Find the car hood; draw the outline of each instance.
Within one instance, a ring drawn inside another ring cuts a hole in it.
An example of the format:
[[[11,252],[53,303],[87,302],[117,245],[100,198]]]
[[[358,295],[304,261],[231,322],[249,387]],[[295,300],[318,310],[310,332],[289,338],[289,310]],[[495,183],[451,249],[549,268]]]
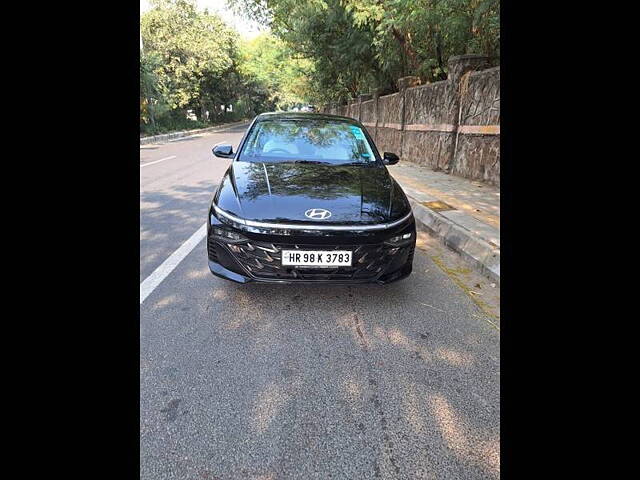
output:
[[[347,166],[312,164],[278,163],[265,163],[234,161],[225,174],[214,199],[217,206],[230,213],[246,220],[279,223],[372,224],[396,220],[411,210],[405,195],[384,166]],[[304,215],[309,209],[325,209],[331,212],[331,216],[324,220],[312,220]]]

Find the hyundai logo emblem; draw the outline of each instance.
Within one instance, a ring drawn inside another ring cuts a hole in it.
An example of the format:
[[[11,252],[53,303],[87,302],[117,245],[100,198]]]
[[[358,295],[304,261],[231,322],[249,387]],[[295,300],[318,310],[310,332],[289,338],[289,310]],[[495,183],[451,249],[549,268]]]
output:
[[[315,209],[310,209],[305,212],[305,216],[311,219],[318,220],[323,220],[327,219],[331,216],[331,212],[325,209],[317,208],[313,208]]]

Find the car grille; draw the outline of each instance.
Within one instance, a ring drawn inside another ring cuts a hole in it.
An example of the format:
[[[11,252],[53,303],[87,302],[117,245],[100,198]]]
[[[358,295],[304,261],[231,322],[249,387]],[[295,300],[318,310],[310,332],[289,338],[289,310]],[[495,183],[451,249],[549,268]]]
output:
[[[317,281],[328,280],[364,280],[373,279],[382,274],[392,261],[400,256],[409,249],[413,250],[413,246],[395,247],[383,243],[366,245],[335,245],[267,243],[250,240],[246,242],[226,245],[236,260],[253,276],[257,278],[277,280]],[[281,266],[281,253],[283,249],[288,250],[296,249],[305,250],[351,250],[353,255],[351,267],[323,268]]]

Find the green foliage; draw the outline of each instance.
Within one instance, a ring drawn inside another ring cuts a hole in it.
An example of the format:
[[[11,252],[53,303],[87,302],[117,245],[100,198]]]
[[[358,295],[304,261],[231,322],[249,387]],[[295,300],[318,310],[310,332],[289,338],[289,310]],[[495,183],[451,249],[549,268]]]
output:
[[[165,100],[164,92],[164,86],[162,85],[158,76],[155,72],[158,68],[160,64],[159,56],[152,54],[145,54],[141,52],[140,65],[140,120],[141,128],[149,128],[154,129],[156,126],[156,119],[162,116],[170,110]]]
[[[304,103],[309,87],[307,79],[312,67],[310,60],[293,58],[293,53],[281,40],[270,34],[264,33],[244,43],[241,49],[242,53],[241,58],[240,71],[244,78],[253,83],[266,94],[266,104],[276,110],[284,110],[296,104]]]
[[[341,4],[340,0],[229,0],[231,5],[237,12],[252,15],[253,19],[265,22],[269,25],[274,35],[281,39],[294,54],[294,58],[302,58],[308,61],[307,76],[307,85],[305,99],[312,103],[338,99],[366,91],[375,81],[377,77],[389,80],[379,68],[372,46],[374,35],[373,29],[367,25],[359,26],[354,23],[352,16]]]
[[[383,2],[371,0],[343,0],[346,9],[354,12],[357,24],[375,25],[376,33],[374,44],[377,51],[377,57],[384,68],[393,64],[393,59],[398,57],[399,61],[394,67],[399,75],[417,75],[426,80],[437,80],[446,78],[446,62],[450,56],[471,53],[482,54],[493,57],[499,56],[499,0],[388,0]]]
[[[446,78],[448,57],[473,52],[499,59],[499,0],[226,0],[235,10],[270,26],[274,34],[298,55],[311,61],[309,98],[318,102],[345,99],[375,88],[385,91],[395,90],[395,82],[400,76],[417,75],[427,82]]]
[[[233,68],[237,51],[237,34],[216,15],[197,12],[194,0],[151,0],[153,8],[141,17],[141,33],[145,52],[153,53],[160,59],[154,72],[165,87],[165,98],[171,109],[184,108],[190,105],[206,102],[212,94],[211,84],[221,80]]]
[[[216,123],[250,117],[265,111],[287,108],[294,103],[303,103],[308,87],[307,77],[312,65],[308,60],[292,58],[292,53],[281,40],[267,33],[249,41],[241,42],[238,34],[225,24],[219,16],[197,10],[193,0],[151,0],[152,8],[141,17],[141,34],[143,46],[140,62],[140,123],[143,134],[160,133],[176,129],[195,128],[211,123]],[[192,110],[198,118],[197,122],[187,119],[187,110]],[[233,112],[226,110],[232,104]]]
[[[186,110],[191,109],[198,118],[197,125],[249,117],[259,113],[309,103],[317,104],[344,100],[374,89],[387,93],[395,90],[395,82],[400,76],[417,75],[427,82],[446,78],[448,57],[472,52],[487,55],[499,63],[499,0],[226,0],[238,12],[269,27],[271,31],[248,41],[241,41],[237,33],[218,16],[197,10],[194,0],[151,0],[152,8],[141,17],[141,35],[144,47],[140,61],[140,131],[156,132],[193,127],[195,121],[187,119]],[[233,105],[233,112],[229,112],[225,105]]]
[[[198,125],[205,125],[207,121],[217,122],[228,117],[226,108],[220,106],[232,104],[236,96],[234,84],[237,80],[238,58],[238,34],[224,23],[218,15],[197,11],[194,0],[151,0],[152,9],[141,16],[141,34],[143,45],[140,67],[141,77],[141,130],[146,131],[165,131],[169,129],[193,128],[193,120],[188,120],[186,115],[187,109],[192,109],[198,118]],[[208,110],[210,118],[205,117]]]

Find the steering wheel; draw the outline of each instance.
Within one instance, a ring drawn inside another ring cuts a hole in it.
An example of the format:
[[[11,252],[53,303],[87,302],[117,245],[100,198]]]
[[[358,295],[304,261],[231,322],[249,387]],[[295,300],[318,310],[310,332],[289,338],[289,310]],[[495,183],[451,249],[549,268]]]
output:
[[[275,148],[264,153],[283,153],[287,155],[289,155],[292,153],[282,148]]]

